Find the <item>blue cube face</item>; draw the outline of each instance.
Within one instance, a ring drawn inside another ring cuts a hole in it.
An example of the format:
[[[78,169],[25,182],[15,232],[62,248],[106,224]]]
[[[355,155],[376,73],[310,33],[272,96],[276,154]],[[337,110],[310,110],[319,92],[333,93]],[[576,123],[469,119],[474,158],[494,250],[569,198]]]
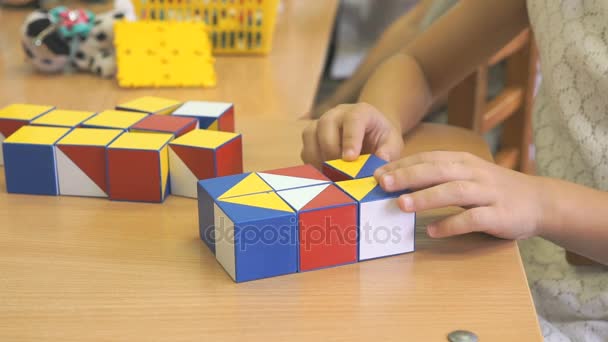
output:
[[[10,193],[32,194],[45,195],[58,195],[57,175],[54,146],[43,145],[4,143],[3,147],[5,163],[5,171],[7,190]]]

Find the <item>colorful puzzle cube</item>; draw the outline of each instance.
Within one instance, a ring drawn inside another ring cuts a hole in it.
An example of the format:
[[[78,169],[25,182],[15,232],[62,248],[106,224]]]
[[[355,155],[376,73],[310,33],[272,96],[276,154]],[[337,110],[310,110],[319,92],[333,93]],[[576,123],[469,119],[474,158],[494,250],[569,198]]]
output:
[[[123,130],[105,129],[81,128],[76,128],[65,136],[56,144],[58,181],[60,195],[67,195],[93,197],[107,197],[108,193],[106,151],[107,146],[123,133]]]
[[[118,129],[127,130],[140,121],[148,116],[147,114],[127,111],[108,110],[101,112],[84,122],[81,126],[91,128],[101,128]]]
[[[303,165],[278,169],[259,172],[257,173],[272,189],[276,191],[329,183],[332,182],[315,168],[307,164],[308,165]]]
[[[176,138],[198,128],[198,120],[191,118],[163,115],[150,115],[143,119],[131,127],[130,131],[135,132],[145,132],[168,133],[173,134]]]
[[[214,206],[215,216],[215,244],[216,258],[226,271],[236,282],[240,282],[293,273],[297,272],[298,258],[298,252],[296,216],[293,210],[275,192],[266,192],[256,194],[218,199]]]
[[[359,261],[410,252],[414,251],[415,218],[415,214],[402,212],[397,203],[397,197],[403,193],[385,193],[373,177],[338,182],[335,184],[356,200],[359,204],[359,228],[358,232],[359,242]]]
[[[372,176],[375,170],[387,162],[373,155],[367,155],[362,155],[354,161],[348,162],[341,159],[329,161],[327,161],[323,164],[322,169],[323,173],[329,178],[335,182]]]
[[[240,134],[205,130],[194,130],[174,140],[170,144],[169,155],[171,172],[170,177],[172,194],[193,198],[197,198],[197,180],[236,174],[243,172],[242,153],[242,138]]]
[[[235,132],[234,106],[230,103],[197,101],[188,101],[174,111],[172,115],[194,117],[199,120],[199,127],[203,129],[216,130],[230,132]]]
[[[123,134],[110,144],[107,151],[109,198],[113,200],[152,202],[163,202],[168,192],[168,176],[169,172],[168,145],[173,135],[160,133],[155,134],[128,132]]]
[[[67,128],[32,126],[27,125],[20,128],[3,142],[3,147],[5,162],[5,176],[8,193],[15,193],[49,195],[58,195],[58,185],[55,152],[55,143],[71,130]]]
[[[32,121],[31,124],[34,125],[75,128],[79,126],[85,121],[90,118],[96,113],[92,112],[84,111],[64,110],[58,109],[49,112],[40,116]]]
[[[22,104],[13,104],[0,109],[0,143],[24,125],[26,125],[39,116],[54,109],[52,106],[46,106]],[[0,165],[3,165],[3,160],[2,149],[0,149]]]
[[[165,115],[169,114],[181,104],[181,102],[175,100],[158,97],[148,96],[138,98],[122,104],[118,105],[116,109],[120,110],[140,112],[148,114],[152,114]]]
[[[297,211],[299,238],[299,271],[307,271],[315,269],[357,262],[357,229],[358,219],[356,202],[333,184],[323,184],[280,191],[276,193]]]
[[[215,202],[220,199],[243,196],[257,193],[268,192],[273,190],[262,178],[255,173],[240,174],[203,180],[198,182],[198,199],[199,229],[200,237],[211,250],[215,254],[215,240],[214,236],[215,224]]]

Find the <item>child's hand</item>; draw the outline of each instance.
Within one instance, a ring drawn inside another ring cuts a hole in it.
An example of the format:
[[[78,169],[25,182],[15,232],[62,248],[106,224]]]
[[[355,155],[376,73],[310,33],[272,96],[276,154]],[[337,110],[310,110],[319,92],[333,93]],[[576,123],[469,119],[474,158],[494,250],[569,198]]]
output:
[[[395,160],[399,157],[403,144],[402,136],[397,124],[392,123],[374,107],[365,103],[340,105],[324,114],[320,119],[312,122],[303,132],[303,146],[301,157],[303,161],[319,167],[323,161],[342,158],[346,160],[354,160],[362,153],[373,153],[380,158],[388,161]]]
[[[445,237],[477,231],[508,239],[523,239],[537,234],[542,217],[541,191],[538,178],[519,173],[499,166],[467,153],[457,152],[428,152],[407,157],[379,168],[374,174],[384,190],[392,192],[405,189],[417,190],[411,194],[403,195],[398,199],[400,208],[407,213],[450,206],[459,206],[468,210],[430,224],[427,228],[427,233],[432,237]]]

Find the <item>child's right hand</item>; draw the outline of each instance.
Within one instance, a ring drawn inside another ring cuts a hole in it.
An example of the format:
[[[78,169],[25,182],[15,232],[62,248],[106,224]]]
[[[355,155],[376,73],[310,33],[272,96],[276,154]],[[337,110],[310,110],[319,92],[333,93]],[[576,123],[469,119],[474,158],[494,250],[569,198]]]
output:
[[[304,162],[319,167],[324,161],[337,159],[341,158],[348,161],[354,160],[362,153],[372,153],[384,160],[391,161],[398,159],[403,147],[403,140],[399,124],[391,121],[374,107],[366,103],[340,105],[327,112],[318,120],[313,121],[303,132],[303,148],[300,156]]]

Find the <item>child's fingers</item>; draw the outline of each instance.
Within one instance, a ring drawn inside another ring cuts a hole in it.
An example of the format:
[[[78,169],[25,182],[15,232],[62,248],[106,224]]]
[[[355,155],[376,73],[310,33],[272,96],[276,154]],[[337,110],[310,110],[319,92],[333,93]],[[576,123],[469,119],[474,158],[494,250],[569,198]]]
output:
[[[451,216],[431,224],[427,227],[427,231],[428,235],[434,238],[441,238],[464,234],[472,232],[479,232],[484,231],[496,224],[493,220],[494,216],[491,209],[487,207],[479,207],[477,208],[470,209],[456,215]]]
[[[362,147],[363,141],[365,137],[366,130],[370,120],[370,113],[354,111],[349,113],[344,116],[342,128],[342,157],[344,160],[351,161],[356,159],[360,155]]]
[[[491,192],[485,191],[483,187],[478,183],[467,181],[454,181],[452,182],[444,183],[433,187],[400,196],[398,200],[399,207],[406,212],[413,212],[455,206],[464,207],[489,205],[493,200]]]
[[[387,164],[377,169],[375,173],[376,176],[380,176],[384,173],[392,171],[399,168],[405,168],[416,164],[425,163],[450,162],[464,162],[473,158],[469,153],[463,152],[441,151],[433,151],[431,152],[421,152]]]
[[[341,157],[340,144],[340,120],[342,113],[341,114],[342,109],[338,107],[328,112],[318,120],[317,129],[317,138],[321,153],[321,157],[325,160],[337,159]]]
[[[303,132],[302,137],[303,146],[301,154],[301,158],[304,163],[310,164],[318,168],[320,168],[322,161],[320,158],[320,150],[317,139],[317,121],[313,121],[310,125],[305,128]]]
[[[387,132],[385,140],[379,143],[374,154],[381,159],[390,162],[399,159],[403,146],[403,141],[401,135],[397,134],[388,134]]]
[[[385,191],[392,192],[407,189],[419,189],[447,182],[459,180],[471,180],[474,175],[473,169],[459,162],[424,162],[426,163],[415,164],[409,167],[399,168],[382,174],[378,179],[379,183]]]

